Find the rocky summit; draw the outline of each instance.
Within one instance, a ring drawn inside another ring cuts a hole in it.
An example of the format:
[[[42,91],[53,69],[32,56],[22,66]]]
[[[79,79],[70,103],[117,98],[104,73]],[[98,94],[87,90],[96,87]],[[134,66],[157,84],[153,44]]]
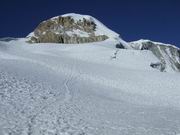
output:
[[[105,26],[101,24],[98,20],[90,16],[86,15],[82,15],[71,13],[72,14],[67,14],[49,19],[40,23],[34,31],[27,36],[29,38],[28,42],[33,43],[57,43],[72,44],[87,43],[92,42],[103,41],[113,36],[115,39],[119,35],[109,29]]]

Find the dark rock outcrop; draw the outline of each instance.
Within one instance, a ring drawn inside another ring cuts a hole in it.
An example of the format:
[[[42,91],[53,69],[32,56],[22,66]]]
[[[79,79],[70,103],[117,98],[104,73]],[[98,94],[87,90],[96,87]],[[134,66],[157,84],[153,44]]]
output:
[[[125,49],[124,45],[122,43],[118,43],[117,45],[116,43],[116,48],[123,49]]]
[[[153,68],[155,68],[161,71],[162,72],[166,71],[165,70],[165,63],[158,62],[156,63],[152,63],[149,65]]]

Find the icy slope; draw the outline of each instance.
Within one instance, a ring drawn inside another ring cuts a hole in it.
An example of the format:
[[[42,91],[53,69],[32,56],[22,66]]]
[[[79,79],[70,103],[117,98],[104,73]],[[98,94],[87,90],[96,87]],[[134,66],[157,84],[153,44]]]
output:
[[[171,135],[180,133],[180,77],[179,73],[166,73],[157,71],[149,66],[151,62],[159,60],[148,50],[141,51],[137,50],[130,50],[124,49],[120,50],[113,48],[114,43],[107,41],[92,44],[74,45],[42,44],[30,45],[20,40],[16,41],[0,42],[0,134],[3,135],[91,135],[130,135],[134,134],[141,135]]]

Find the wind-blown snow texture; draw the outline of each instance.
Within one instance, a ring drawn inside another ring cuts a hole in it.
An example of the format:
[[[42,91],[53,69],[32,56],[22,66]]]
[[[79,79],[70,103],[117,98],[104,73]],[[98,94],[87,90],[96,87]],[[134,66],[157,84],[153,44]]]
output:
[[[158,61],[151,51],[147,50],[142,51],[138,50],[116,49],[113,42],[107,40],[102,42],[90,44],[75,45],[42,44],[32,45],[28,44],[21,40],[6,42],[0,42],[0,135],[176,135],[180,133],[180,77],[179,73],[174,73],[168,72],[164,73],[150,67],[150,63]]]

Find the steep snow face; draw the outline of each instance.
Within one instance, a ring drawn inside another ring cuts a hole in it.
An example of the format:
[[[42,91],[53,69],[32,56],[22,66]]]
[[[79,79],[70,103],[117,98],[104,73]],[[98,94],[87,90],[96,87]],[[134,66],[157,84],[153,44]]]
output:
[[[157,42],[155,42],[148,40],[140,40],[138,41],[130,42],[130,46],[135,49],[138,50],[150,50],[159,60],[159,61],[152,63],[151,66],[160,69],[162,71],[180,71],[180,49],[175,46],[168,44],[161,43]]]
[[[108,28],[103,24],[99,21],[93,17],[88,15],[83,15],[71,13],[67,14],[51,18],[51,19],[44,21],[31,33],[27,36],[29,38],[29,42],[36,43],[44,43],[48,42],[57,43],[69,43],[73,44],[82,43],[92,42],[103,41],[107,39],[115,40],[119,40],[119,34],[116,33]]]
[[[179,73],[160,72],[150,67],[150,63],[158,60],[151,51],[147,50],[142,51],[130,49],[117,49],[113,47],[114,43],[107,40],[102,42],[79,45],[54,44],[50,43],[42,44],[29,44],[23,41],[25,39],[20,39],[16,41],[0,42],[0,135],[133,135],[171,135],[180,133],[180,94],[179,90],[180,86],[180,77]]]

